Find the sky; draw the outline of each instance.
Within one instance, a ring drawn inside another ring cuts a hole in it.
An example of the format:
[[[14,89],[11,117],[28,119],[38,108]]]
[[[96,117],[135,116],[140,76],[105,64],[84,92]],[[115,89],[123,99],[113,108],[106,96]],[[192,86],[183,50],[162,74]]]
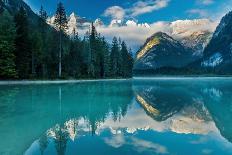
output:
[[[111,18],[124,19],[133,19],[137,21],[142,22],[153,23],[157,21],[171,21],[181,19],[207,18],[214,19],[220,18],[223,14],[232,8],[232,0],[126,0],[128,1],[122,0],[25,0],[31,7],[36,13],[42,4],[50,16],[55,13],[57,3],[61,1],[64,3],[67,13],[67,14],[71,14],[73,12],[81,16],[86,17],[89,19],[94,20],[97,18],[101,18],[105,23],[110,22]]]
[[[139,23],[147,23],[151,26],[149,29],[145,28],[131,27],[120,27],[116,28],[107,26],[103,28],[99,28],[98,32],[102,34],[108,41],[112,40],[113,36],[119,37],[127,42],[129,46],[134,51],[138,50],[140,46],[144,43],[146,39],[156,32],[160,31],[165,32],[171,27],[167,27],[167,23],[178,20],[193,19],[210,19],[211,23],[208,25],[199,28],[207,29],[213,32],[214,31],[222,16],[223,16],[232,9],[232,0],[23,0],[37,13],[41,6],[42,5],[45,9],[50,17],[55,14],[57,3],[61,1],[64,5],[68,16],[73,12],[81,17],[85,17],[90,20],[94,21],[95,19],[99,18],[107,25],[114,19],[123,20],[121,21],[133,20]],[[80,32],[79,30],[78,34],[83,34],[86,32]],[[195,27],[189,27],[189,29],[195,29]]]

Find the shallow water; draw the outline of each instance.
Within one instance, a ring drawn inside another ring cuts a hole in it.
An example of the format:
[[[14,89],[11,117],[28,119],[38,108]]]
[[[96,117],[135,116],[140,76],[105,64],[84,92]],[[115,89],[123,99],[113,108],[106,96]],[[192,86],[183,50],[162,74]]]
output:
[[[221,154],[226,155],[232,154],[232,79],[218,79],[142,79],[123,81],[113,81],[91,82],[71,84],[63,84],[23,85],[0,86],[0,155],[16,155],[20,154],[31,155],[53,155],[51,154],[66,155],[80,154],[83,155],[100,155],[104,154],[109,155],[124,155],[175,154],[186,154],[190,155],[203,154]]]

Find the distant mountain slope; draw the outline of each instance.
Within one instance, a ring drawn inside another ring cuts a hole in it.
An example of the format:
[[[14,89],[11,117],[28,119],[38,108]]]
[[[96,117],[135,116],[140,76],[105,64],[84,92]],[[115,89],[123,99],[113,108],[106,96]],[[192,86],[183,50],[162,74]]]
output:
[[[38,22],[38,17],[39,19],[38,15],[36,15],[26,3],[22,0],[7,0],[9,1],[5,1],[3,8],[7,10],[8,10],[8,11],[11,15],[15,15],[19,9],[21,7],[22,7],[26,10],[29,20],[30,23],[34,25],[36,25]]]
[[[29,23],[29,29],[31,32],[35,32],[35,30],[38,30],[39,26],[39,21],[40,17],[35,13],[32,10],[23,0],[7,0],[9,1],[5,1],[8,3],[3,3],[3,4],[2,8],[7,10],[10,14],[11,15],[13,16],[19,11],[20,7],[23,7],[25,10],[26,11]],[[52,33],[55,34],[58,32],[52,27],[47,24],[47,25],[45,24],[47,30]]]
[[[223,17],[220,23],[216,29],[211,40],[207,46],[204,51],[204,56],[200,64],[202,68],[211,69],[215,70],[215,72],[220,73],[228,73],[228,72],[232,73],[232,12],[229,12],[228,14]]]
[[[206,31],[201,31],[197,32],[194,32],[188,36],[185,36],[179,39],[177,37],[177,41],[178,40],[185,46],[192,49],[193,51],[193,55],[199,58],[201,58],[203,55],[204,48],[206,47],[212,36],[212,32]]]
[[[203,51],[206,46],[210,40],[212,36],[214,30],[216,26],[215,27],[215,22],[212,21],[208,19],[196,19],[192,20],[178,20],[170,23],[171,32],[170,33],[171,36],[182,43],[185,46],[192,49],[193,51],[193,55],[199,58],[201,58],[203,55]]]
[[[166,33],[159,32],[157,33],[156,33],[146,41],[146,42],[138,52],[136,58],[136,60],[134,68],[136,70],[145,70],[154,69],[152,70],[158,69],[164,67],[174,67],[179,68],[184,66],[191,62],[195,58],[193,58],[191,49],[186,48],[178,41],[167,35]]]
[[[75,29],[76,33],[78,29],[84,29],[88,30],[90,26],[92,21],[88,19],[84,18],[86,17],[81,17],[75,14],[76,13],[71,13],[70,16],[67,16],[68,23],[67,34],[70,35],[72,34],[74,29]],[[47,21],[47,22],[50,26],[55,27],[54,20],[55,22],[55,15],[53,16],[48,18]],[[97,19],[95,23],[96,23],[97,26],[100,26],[100,24],[103,24],[100,19]]]

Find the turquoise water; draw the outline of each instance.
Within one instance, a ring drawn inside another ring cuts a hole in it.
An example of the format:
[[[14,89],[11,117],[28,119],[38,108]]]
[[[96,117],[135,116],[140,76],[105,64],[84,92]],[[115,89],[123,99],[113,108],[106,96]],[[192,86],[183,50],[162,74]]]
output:
[[[78,154],[83,155],[147,155],[162,154],[185,155],[211,154],[216,155],[232,155],[232,80],[228,79],[158,79],[154,80],[150,79],[139,79],[137,80],[98,82],[90,82],[71,84],[16,85],[8,86],[0,86],[0,155],[19,155],[23,154],[28,155],[74,155]]]

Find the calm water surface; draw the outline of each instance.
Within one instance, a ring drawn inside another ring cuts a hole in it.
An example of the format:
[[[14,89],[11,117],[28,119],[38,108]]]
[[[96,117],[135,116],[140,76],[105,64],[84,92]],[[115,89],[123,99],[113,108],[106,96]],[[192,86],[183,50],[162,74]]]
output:
[[[167,80],[142,80],[115,81],[103,82],[90,82],[74,84],[38,85],[26,85],[0,86],[0,155],[19,155],[23,154],[28,155],[94,155],[147,155],[162,154],[185,155],[211,154],[214,155],[232,155],[232,80],[228,79],[203,79],[193,80],[187,79],[177,80],[173,79]]]

